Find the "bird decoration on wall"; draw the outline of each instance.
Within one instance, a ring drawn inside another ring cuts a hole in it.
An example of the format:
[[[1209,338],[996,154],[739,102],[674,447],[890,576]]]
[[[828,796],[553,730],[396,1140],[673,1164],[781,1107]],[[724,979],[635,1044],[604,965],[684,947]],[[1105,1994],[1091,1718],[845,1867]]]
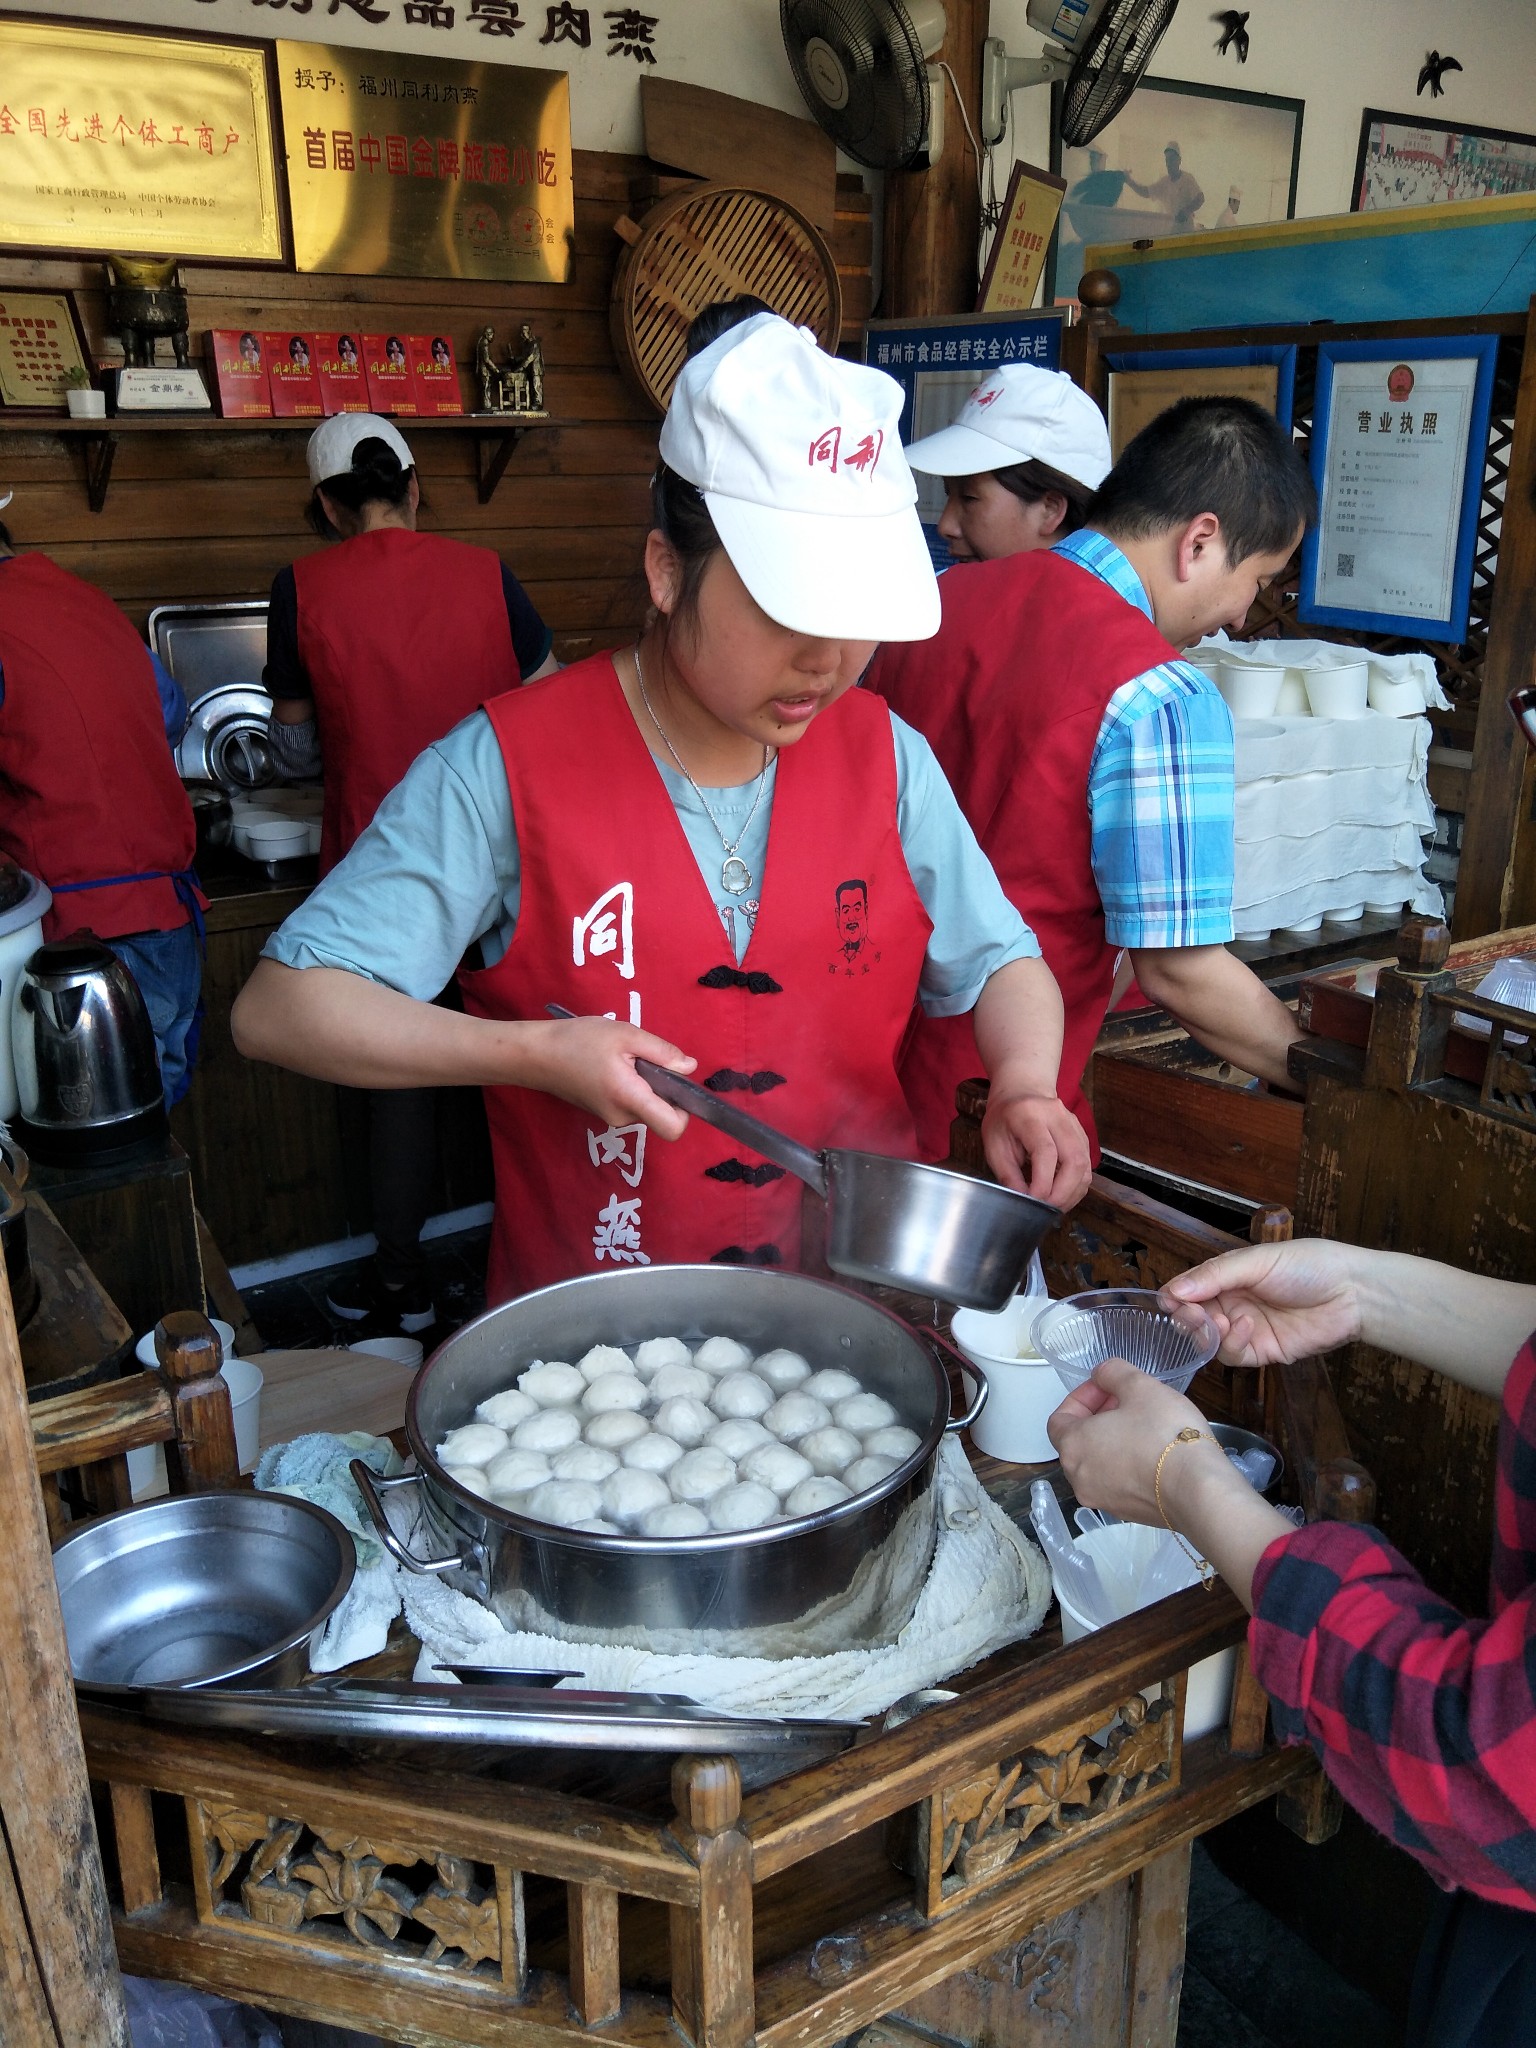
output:
[[[1452,56],[1441,56],[1439,51],[1428,51],[1418,77],[1417,96],[1423,96],[1427,85],[1432,97],[1442,97],[1444,92],[1442,78],[1447,71],[1462,71],[1464,67]]]
[[[1224,55],[1230,47],[1234,50],[1239,64],[1246,63],[1249,54],[1250,40],[1247,28],[1250,13],[1229,9],[1213,15],[1211,19],[1222,28],[1223,33],[1216,46],[1217,54]]]

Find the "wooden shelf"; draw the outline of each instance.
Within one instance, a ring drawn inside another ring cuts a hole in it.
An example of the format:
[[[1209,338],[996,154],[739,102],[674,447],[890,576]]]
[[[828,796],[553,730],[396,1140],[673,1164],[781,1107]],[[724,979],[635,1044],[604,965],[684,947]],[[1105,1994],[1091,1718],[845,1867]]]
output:
[[[181,433],[245,434],[299,432],[312,433],[320,422],[312,418],[229,419],[216,414],[117,415],[95,420],[49,414],[13,413],[0,409],[0,434],[56,435],[84,442],[87,496],[91,511],[99,513],[105,505],[119,438],[123,435]],[[401,417],[401,427],[413,435],[422,431],[468,434],[475,438],[477,496],[481,506],[489,503],[519,442],[528,431],[575,424],[553,418],[513,419],[506,416],[469,414],[449,417]]]

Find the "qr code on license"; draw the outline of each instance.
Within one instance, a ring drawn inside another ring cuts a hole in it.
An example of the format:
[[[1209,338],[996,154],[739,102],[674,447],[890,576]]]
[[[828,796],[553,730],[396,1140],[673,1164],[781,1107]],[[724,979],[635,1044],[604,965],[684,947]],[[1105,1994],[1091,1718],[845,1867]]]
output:
[[[1353,553],[1338,553],[1337,558],[1336,575],[1342,579],[1353,579],[1355,574],[1355,558]]]

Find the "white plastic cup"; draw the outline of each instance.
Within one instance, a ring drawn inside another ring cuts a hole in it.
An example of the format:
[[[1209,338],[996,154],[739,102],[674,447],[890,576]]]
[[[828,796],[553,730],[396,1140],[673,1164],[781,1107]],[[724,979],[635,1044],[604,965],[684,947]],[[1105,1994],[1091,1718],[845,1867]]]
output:
[[[1216,677],[1218,688],[1235,719],[1260,720],[1273,718],[1286,672],[1282,666],[1242,662],[1228,661],[1222,663]]]
[[[408,1336],[385,1336],[356,1341],[347,1347],[349,1351],[384,1359],[413,1370],[421,1366],[424,1356],[424,1346],[418,1339]]]
[[[1368,709],[1369,664],[1361,661],[1308,669],[1304,673],[1306,692],[1313,717],[1320,718],[1349,719],[1364,717]]]
[[[1390,717],[1422,716],[1427,709],[1422,686],[1413,678],[1391,678],[1373,669],[1368,687],[1367,698],[1369,708]]]

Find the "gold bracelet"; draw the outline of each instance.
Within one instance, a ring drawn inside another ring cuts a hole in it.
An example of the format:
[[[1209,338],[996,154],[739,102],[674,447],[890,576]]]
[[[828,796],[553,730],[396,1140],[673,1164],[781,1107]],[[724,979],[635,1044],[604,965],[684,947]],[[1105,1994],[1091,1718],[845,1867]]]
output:
[[[1193,1426],[1186,1426],[1164,1447],[1157,1460],[1154,1476],[1154,1497],[1159,1514],[1180,1548],[1200,1572],[1202,1586],[1207,1592],[1213,1588],[1217,1575],[1214,1568],[1185,1538],[1172,1524],[1161,1498],[1161,1476],[1164,1463],[1170,1452],[1179,1445],[1201,1441],[1218,1442],[1210,1432]]]

